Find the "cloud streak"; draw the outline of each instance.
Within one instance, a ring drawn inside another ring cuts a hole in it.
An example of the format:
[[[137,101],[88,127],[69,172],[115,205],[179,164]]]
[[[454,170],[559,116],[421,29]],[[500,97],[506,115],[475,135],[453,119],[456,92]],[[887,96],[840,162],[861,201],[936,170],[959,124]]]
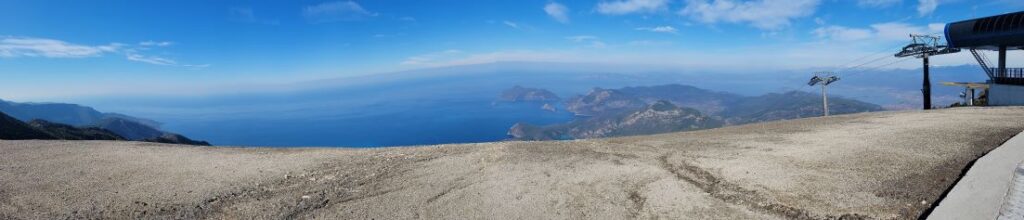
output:
[[[343,21],[351,21],[363,19],[363,18],[377,16],[377,14],[367,10],[357,3],[352,1],[338,1],[334,2],[327,2],[315,5],[308,6],[303,9],[302,14],[308,21],[315,23],[325,23]]]
[[[940,23],[935,23],[924,26],[919,26],[898,22],[888,22],[884,23],[873,24],[868,28],[854,28],[835,25],[820,27],[810,32],[820,39],[845,42],[860,41],[866,40],[881,43],[889,43],[909,40],[909,34],[934,34],[943,32],[944,24]]]
[[[0,40],[0,57],[36,57],[59,58],[80,58],[101,56],[102,54],[116,52],[124,45],[113,43],[106,45],[94,46],[74,44],[58,40],[38,38],[12,37],[6,37]]]
[[[760,29],[769,30],[778,30],[789,26],[794,19],[811,15],[815,12],[820,4],[820,0],[756,0],[748,1],[726,0],[688,0],[687,6],[678,12],[679,15],[688,16],[692,19],[706,24],[725,23],[744,23]]]
[[[619,0],[615,1],[607,1],[598,3],[597,8],[597,12],[608,15],[622,15],[636,13],[649,13],[667,9],[668,4],[668,0]]]
[[[515,29],[519,29],[520,28],[519,24],[518,24],[514,22],[509,21],[505,20],[507,21],[503,21],[502,23],[507,26]]]
[[[920,16],[924,16],[929,15],[934,12],[937,8],[939,4],[938,0],[919,0],[917,10]]]
[[[677,29],[671,26],[659,26],[655,27],[644,27],[636,28],[636,30],[654,32],[660,33],[664,33],[677,34]]]
[[[76,44],[54,39],[23,37],[0,37],[0,58],[36,57],[51,58],[83,58],[98,57],[108,54],[123,54],[126,60],[157,65],[170,66],[182,66],[198,68],[209,66],[209,65],[199,65],[179,64],[174,60],[167,58],[140,54],[139,51],[151,46],[162,47],[172,46],[174,42],[164,41],[148,41],[140,42],[138,47],[119,43],[112,43],[104,45],[88,45]]]
[[[566,6],[556,2],[550,2],[544,6],[543,10],[553,19],[561,23],[566,24],[570,22],[569,15],[568,16],[569,10]]]
[[[575,43],[581,44],[585,44],[587,46],[585,47],[596,48],[603,48],[607,47],[607,44],[599,39],[598,37],[587,35],[580,35],[576,36],[571,36],[564,38]]]
[[[173,42],[167,41],[146,41],[138,43],[141,46],[152,46],[165,47],[170,46],[174,43]]]
[[[902,0],[858,0],[856,4],[860,7],[869,8],[884,8],[893,6],[902,2]]]

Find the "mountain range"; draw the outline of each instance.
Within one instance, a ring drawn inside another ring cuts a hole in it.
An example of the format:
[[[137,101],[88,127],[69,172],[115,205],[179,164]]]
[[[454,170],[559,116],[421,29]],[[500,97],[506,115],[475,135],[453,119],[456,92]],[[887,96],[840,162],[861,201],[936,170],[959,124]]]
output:
[[[139,118],[115,113],[103,113],[89,107],[74,104],[56,103],[20,103],[0,100],[0,113],[3,117],[2,123],[5,129],[0,139],[50,139],[73,140],[125,140],[195,145],[211,145],[207,142],[192,140],[181,135],[163,131],[157,127],[161,124],[152,120]]]
[[[685,85],[671,84],[672,85],[629,87],[614,89],[594,88],[584,95],[573,96],[564,103],[566,110],[574,113],[580,117],[570,122],[550,125],[534,125],[526,123],[516,123],[507,133],[511,140],[555,140],[608,137],[650,134],[716,128],[721,126],[822,116],[821,95],[798,91],[793,91],[782,93],[773,93],[757,96],[744,96],[730,93],[713,91]],[[843,114],[884,110],[878,105],[841,97],[829,97],[830,114]]]

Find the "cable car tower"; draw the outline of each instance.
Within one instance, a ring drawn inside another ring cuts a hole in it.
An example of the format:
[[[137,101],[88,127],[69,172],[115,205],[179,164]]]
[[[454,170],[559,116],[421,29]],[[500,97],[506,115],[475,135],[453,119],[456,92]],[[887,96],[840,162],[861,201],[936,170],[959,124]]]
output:
[[[911,34],[912,43],[906,46],[898,53],[894,55],[899,58],[908,57],[915,57],[923,59],[923,80],[922,84],[923,102],[923,109],[931,109],[931,88],[929,68],[929,57],[933,56],[960,52],[960,48],[951,48],[947,45],[941,44],[939,42],[940,37],[928,35],[917,35]]]
[[[824,116],[829,116],[829,112],[827,94],[827,86],[830,84],[839,80],[838,76],[832,72],[816,72],[814,77],[811,78],[807,85],[811,86],[820,85],[822,93],[823,101],[823,108]]]

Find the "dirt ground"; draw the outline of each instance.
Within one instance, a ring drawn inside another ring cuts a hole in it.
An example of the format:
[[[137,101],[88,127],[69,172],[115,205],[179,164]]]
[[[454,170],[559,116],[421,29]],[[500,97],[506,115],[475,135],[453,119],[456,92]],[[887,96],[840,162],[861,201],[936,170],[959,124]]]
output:
[[[367,149],[325,148],[252,148],[183,146],[132,142],[87,141],[0,141],[0,219],[129,218],[164,219],[308,219],[649,219],[833,219],[837,218],[914,219],[928,210],[955,181],[972,161],[1024,130],[1024,108],[960,108],[944,110],[872,113],[785,121],[661,135],[570,141],[538,142],[508,142]]]

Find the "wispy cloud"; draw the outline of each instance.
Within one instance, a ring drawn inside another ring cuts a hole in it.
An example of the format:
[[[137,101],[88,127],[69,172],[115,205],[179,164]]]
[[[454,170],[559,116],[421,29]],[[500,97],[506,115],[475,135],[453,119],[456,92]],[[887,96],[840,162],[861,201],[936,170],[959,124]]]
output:
[[[148,56],[142,55],[132,52],[126,52],[125,55],[128,60],[146,63],[157,65],[166,65],[168,66],[173,65],[177,65],[177,62],[173,60],[165,58],[154,56]]]
[[[406,59],[399,64],[404,65],[426,65],[450,59],[457,55],[464,53],[461,50],[451,49],[448,50],[420,55],[410,57]]]
[[[514,22],[508,21],[507,20],[502,22],[503,24],[512,28],[518,29],[520,28],[519,24],[518,24]]]
[[[566,24],[570,22],[569,15],[568,16],[569,10],[566,6],[556,2],[550,2],[544,6],[543,10],[551,17],[555,20],[561,23]]]
[[[868,40],[879,43],[888,43],[909,40],[908,34],[934,34],[942,32],[945,24],[937,23],[924,26],[918,26],[900,22],[887,22],[885,23],[872,24],[869,28],[856,28],[834,25],[824,27],[820,27],[810,32],[820,39],[836,41],[846,41],[844,42],[855,41]]]
[[[315,5],[305,7],[302,12],[302,15],[309,21],[315,23],[321,23],[343,21],[350,21],[364,19],[362,18],[377,16],[377,13],[370,12],[357,3],[352,1],[338,1],[334,2],[327,2]]]
[[[917,10],[920,16],[924,16],[929,15],[936,10],[939,4],[939,0],[919,0]]]
[[[138,53],[141,50],[146,50],[142,47],[153,46],[164,47],[173,45],[173,43],[168,41],[156,42],[158,41],[148,41],[140,42],[139,46],[135,46],[118,43],[112,43],[104,45],[88,45],[76,44],[58,40],[41,38],[19,37],[0,37],[0,58],[33,57],[58,58],[80,58],[97,57],[107,54],[123,54],[127,60],[158,65],[173,66],[204,67],[209,65],[180,65],[175,61],[171,59],[155,56],[149,56]]]
[[[861,7],[872,8],[884,8],[892,6],[898,4],[902,2],[902,0],[857,0],[857,5]]]
[[[124,45],[116,43],[105,45],[94,46],[75,44],[58,40],[38,38],[16,37],[3,37],[0,41],[0,57],[37,57],[60,58],[79,58],[100,56],[105,53],[111,53],[116,52]]]
[[[656,27],[644,27],[636,28],[636,30],[645,31],[655,32],[662,33],[666,33],[677,34],[677,29],[671,26],[658,26]]]
[[[632,41],[628,42],[628,45],[633,46],[639,46],[643,47],[650,46],[666,46],[673,45],[674,43],[670,41],[662,41],[642,40],[638,40],[636,41]]]
[[[613,15],[621,15],[635,13],[649,13],[667,9],[669,1],[667,0],[615,0],[613,1],[607,1],[598,3],[597,7],[597,11],[602,14]]]
[[[279,24],[279,20],[265,19],[259,18],[255,13],[254,9],[247,7],[232,7],[228,9],[229,20],[237,22],[254,23],[266,24],[271,25],[275,25]]]
[[[790,25],[792,20],[796,18],[812,15],[816,10],[821,1],[819,0],[792,0],[788,1],[768,0],[739,1],[733,0],[688,0],[687,6],[683,9],[679,11],[680,15],[688,16],[697,21],[708,24],[712,24],[721,22],[734,23],[746,23],[760,29],[769,30],[776,30],[781,29]]]
[[[593,48],[603,48],[607,47],[607,44],[599,39],[599,38],[595,36],[585,35],[579,35],[577,36],[571,36],[564,38],[567,40],[580,44],[584,44],[588,47]]]
[[[165,47],[170,46],[174,43],[173,42],[167,41],[146,41],[138,43],[141,46],[152,46]]]

